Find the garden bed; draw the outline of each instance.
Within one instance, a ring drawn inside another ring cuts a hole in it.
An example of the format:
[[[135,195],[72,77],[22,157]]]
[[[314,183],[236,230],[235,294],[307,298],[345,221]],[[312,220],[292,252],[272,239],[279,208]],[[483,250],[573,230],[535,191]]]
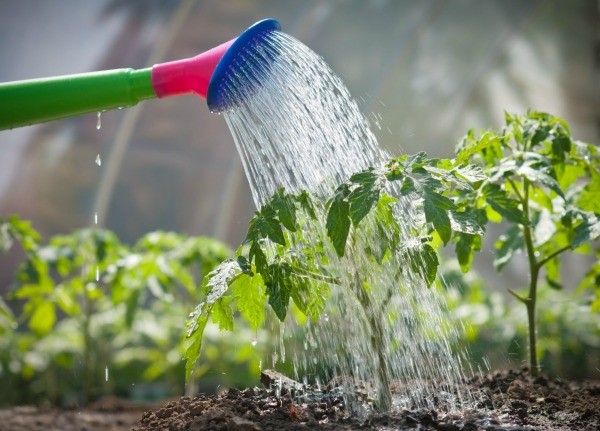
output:
[[[532,380],[525,370],[500,372],[474,377],[463,388],[475,392],[478,403],[475,409],[459,414],[433,410],[414,410],[391,414],[375,414],[364,422],[346,414],[343,400],[335,390],[293,396],[284,388],[278,398],[275,390],[254,388],[241,390],[231,389],[215,396],[183,397],[142,413],[141,408],[117,403],[101,403],[93,408],[82,410],[53,410],[23,407],[0,410],[0,430],[119,431],[123,430],[148,431],[166,430],[173,431],[235,430],[240,431],[263,430],[386,430],[409,429],[459,431],[498,430],[600,430],[600,382],[571,382],[542,376]]]

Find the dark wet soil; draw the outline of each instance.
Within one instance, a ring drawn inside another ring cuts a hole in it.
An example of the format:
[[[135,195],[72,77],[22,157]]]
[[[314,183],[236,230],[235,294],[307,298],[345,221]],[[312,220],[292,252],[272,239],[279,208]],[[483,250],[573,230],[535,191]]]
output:
[[[600,430],[600,382],[570,382],[543,376],[532,380],[525,370],[497,372],[473,378],[464,384],[464,389],[473,392],[478,400],[474,408],[458,413],[448,413],[441,410],[422,409],[401,411],[393,414],[373,414],[366,421],[347,415],[343,400],[335,389],[316,392],[293,393],[287,389],[231,389],[217,396],[183,397],[142,413],[125,409],[109,411],[99,409],[79,411],[44,410],[27,407],[0,410],[0,431],[38,430],[91,431],[125,430],[146,431],[188,431],[221,430],[225,431],[286,430],[394,430],[494,431],[507,430],[589,431]]]

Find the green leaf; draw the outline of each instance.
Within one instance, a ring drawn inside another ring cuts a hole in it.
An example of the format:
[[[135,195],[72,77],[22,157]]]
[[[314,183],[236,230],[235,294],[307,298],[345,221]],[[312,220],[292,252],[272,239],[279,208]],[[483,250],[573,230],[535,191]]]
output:
[[[536,166],[524,165],[517,168],[516,174],[530,181],[539,183],[558,194],[559,196],[564,197],[563,191],[557,181],[550,173],[548,168],[545,168],[540,165]]]
[[[0,218],[0,251],[7,253],[11,248],[13,244],[13,239],[11,233],[10,226],[8,223],[4,222]]]
[[[317,219],[313,204],[309,194],[304,190],[302,190],[300,194],[296,198],[299,203],[304,210],[309,216],[311,219],[316,220]]]
[[[596,213],[600,213],[600,174],[593,171],[591,175],[591,179],[589,183],[585,186],[579,195],[578,202],[579,206],[582,210]]]
[[[520,202],[509,197],[506,191],[501,188],[500,185],[488,183],[484,186],[482,190],[486,200],[495,211],[510,221],[522,225],[527,225],[528,221],[525,217],[523,213],[519,208]]]
[[[347,184],[342,186],[336,193],[330,204],[326,222],[326,227],[328,236],[331,240],[338,257],[342,257],[344,254],[346,243],[350,228],[351,222],[349,215],[349,204],[346,197],[349,192]]]
[[[284,263],[280,265],[276,264],[269,265],[269,278],[265,281],[269,298],[268,302],[271,306],[280,321],[284,321],[286,316],[290,297],[290,287],[288,279],[291,271],[290,266]]]
[[[34,251],[38,245],[41,239],[39,234],[36,230],[32,228],[30,221],[21,220],[17,215],[11,215],[8,219],[8,223],[10,226],[13,234],[21,243],[25,251]]]
[[[458,151],[457,156],[454,162],[454,166],[459,166],[466,162],[475,154],[491,146],[498,144],[499,140],[499,137],[489,132],[485,132],[478,140],[473,138],[472,131],[470,133],[471,140],[468,135],[464,138],[462,146]]]
[[[554,155],[559,161],[564,162],[567,155],[571,152],[572,142],[570,136],[567,134],[560,134],[552,140],[552,151]]]
[[[524,240],[521,229],[517,226],[512,226],[505,234],[501,236],[495,244],[496,252],[494,260],[494,266],[498,272],[508,263],[516,252],[524,249]]]
[[[433,224],[434,228],[438,233],[445,245],[451,239],[452,228],[448,211],[456,209],[454,202],[437,191],[435,188],[438,183],[437,180],[427,179],[426,177],[419,185],[419,189],[421,193],[426,221]]]
[[[378,202],[375,208],[375,229],[372,233],[372,240],[368,246],[368,250],[380,265],[387,251],[393,251],[397,249],[400,243],[400,226],[394,215],[393,209],[398,200],[392,196],[382,193]]]
[[[404,251],[404,255],[414,273],[420,275],[421,277],[426,283],[428,287],[432,285],[436,278],[437,274],[437,270],[439,263],[438,257],[436,251],[428,244],[416,241],[412,241],[409,245],[405,245]]]
[[[478,218],[477,213],[473,212],[463,212],[449,211],[449,215],[451,227],[454,231],[472,235],[483,235],[484,231],[482,227],[478,224]]]
[[[261,233],[262,237],[266,237],[274,242],[285,246],[285,240],[280,222],[276,219],[277,215],[275,209],[270,204],[266,204],[257,215],[256,220],[256,227]]]
[[[558,258],[554,258],[546,262],[545,267],[546,276],[546,280],[550,287],[554,289],[561,290],[563,287],[561,283],[560,268],[560,261]]]
[[[411,173],[418,169],[422,167],[426,164],[428,160],[426,152],[420,152],[414,155],[404,155],[398,159],[402,165],[406,173]]]
[[[139,298],[141,293],[141,289],[133,289],[129,294],[125,303],[126,308],[125,319],[125,323],[127,328],[131,328],[139,307]]]
[[[261,248],[258,242],[253,242],[250,248],[249,253],[249,260],[254,263],[257,272],[264,274],[267,269],[267,259],[265,254]]]
[[[572,246],[571,244],[572,249],[576,249],[581,246],[587,243],[600,237],[600,220],[595,214],[589,213],[582,213],[585,217],[583,221],[579,225],[575,227],[574,231],[575,235],[573,239]]]
[[[473,165],[465,165],[467,166],[460,167],[454,170],[453,173],[460,178],[468,181],[474,183],[488,179],[487,176],[479,166]]]
[[[215,302],[212,308],[212,319],[213,323],[218,324],[219,330],[225,330],[232,331],[234,323],[233,318],[233,312],[229,304],[233,298],[222,297]]]
[[[477,247],[477,237],[474,235],[463,233],[458,233],[458,239],[455,250],[456,252],[458,261],[462,272],[466,273],[470,268],[472,263],[474,251]]]
[[[231,259],[227,259],[205,277],[205,282],[204,284],[207,295],[206,300],[206,305],[210,307],[225,294],[232,279],[242,272],[242,270],[237,260]]]
[[[186,350],[184,357],[186,361],[185,374],[185,381],[189,382],[197,361],[200,355],[202,338],[204,330],[208,321],[208,314],[199,312],[199,309],[203,308],[203,304],[200,304],[196,309],[196,310],[191,316],[192,318],[186,324],[188,328],[188,332],[187,337],[193,340]]]
[[[80,311],[79,306],[73,297],[71,289],[66,288],[62,285],[56,287],[54,293],[56,304],[60,309],[70,316],[79,315]]]
[[[296,305],[301,312],[311,319],[316,322],[318,318],[324,309],[326,300],[329,294],[329,285],[324,281],[324,277],[317,273],[312,273],[309,271],[295,266],[289,278],[290,286],[290,295]]]
[[[37,334],[40,335],[44,335],[50,331],[56,322],[56,312],[54,302],[42,301],[35,306],[28,324],[29,328]]]
[[[380,191],[384,184],[379,175],[371,170],[353,175],[350,179],[351,182],[359,186],[351,191],[348,197],[349,207],[349,214],[354,226],[357,226],[362,219],[366,216],[379,200]]]
[[[260,274],[255,274],[253,277],[246,274],[242,274],[231,283],[232,293],[233,297],[237,299],[237,306],[241,314],[249,323],[252,329],[256,329],[261,326],[264,320],[265,294],[265,284]]]
[[[294,198],[292,195],[285,194],[283,187],[276,192],[272,201],[274,209],[278,212],[279,220],[283,226],[291,232],[295,232],[297,228],[296,208]],[[285,245],[285,241],[282,245]]]

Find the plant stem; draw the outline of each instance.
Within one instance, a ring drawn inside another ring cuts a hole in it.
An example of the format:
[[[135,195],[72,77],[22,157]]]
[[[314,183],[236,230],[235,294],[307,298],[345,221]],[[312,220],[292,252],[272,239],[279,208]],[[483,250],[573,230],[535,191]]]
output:
[[[539,367],[537,354],[536,323],[536,310],[537,288],[539,273],[539,266],[536,260],[531,228],[529,224],[523,226],[523,230],[527,252],[530,272],[530,280],[528,296],[525,303],[527,309],[528,319],[529,344],[530,358],[530,375],[535,378],[539,373]],[[522,201],[525,218],[529,221],[529,182],[524,179],[524,197]]]
[[[84,342],[83,363],[83,404],[86,405],[90,400],[92,395],[91,392],[91,378],[90,374],[91,370],[91,344],[90,323],[90,319],[92,311],[92,303],[86,292],[84,295],[84,312],[82,328]]]
[[[540,268],[555,257],[564,252],[572,248],[570,244],[568,245],[563,247],[557,250],[538,262],[538,268]]]
[[[380,316],[376,315],[374,308],[369,296],[357,274],[355,274],[354,280],[354,291],[364,311],[371,330],[370,342],[373,349],[376,353],[378,361],[377,373],[378,379],[378,409],[383,412],[387,412],[391,409],[392,401],[389,376],[385,352],[385,345],[383,328],[381,323]]]

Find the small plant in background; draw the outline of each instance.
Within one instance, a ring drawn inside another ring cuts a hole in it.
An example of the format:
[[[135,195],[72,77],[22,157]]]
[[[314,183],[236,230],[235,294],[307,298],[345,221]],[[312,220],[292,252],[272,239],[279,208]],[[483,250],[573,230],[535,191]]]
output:
[[[524,294],[510,288],[509,292],[527,308],[531,375],[535,376],[540,372],[536,341],[536,313],[538,301],[538,286],[543,269],[548,286],[562,290],[559,255],[568,251],[589,255],[593,253],[591,242],[600,236],[600,204],[598,199],[600,188],[600,160],[597,147],[573,140],[567,124],[563,120],[544,113],[532,112],[522,116],[506,114],[506,127],[499,133],[487,132],[477,137],[471,130],[457,148],[457,160],[468,160],[480,167],[489,178],[473,191],[456,191],[458,199],[466,201],[473,211],[486,211],[480,221],[507,222],[511,227],[496,241],[496,255],[494,263],[497,270],[501,271],[516,253],[525,252],[529,270],[529,288]],[[461,234],[456,247],[457,256],[464,271],[469,270],[473,250],[479,249],[481,239],[477,236]],[[581,289],[596,288],[596,299],[592,306],[592,310],[598,310],[598,264],[596,263],[582,282]]]
[[[4,377],[20,373],[23,380],[33,382],[32,391],[57,403],[64,402],[64,396],[82,394],[84,402],[114,390],[115,386],[128,387],[124,382],[142,383],[162,379],[179,393],[183,390],[183,364],[181,360],[184,350],[181,337],[184,325],[183,316],[190,312],[191,305],[198,300],[198,281],[216,265],[232,253],[227,246],[209,238],[184,236],[165,232],[154,232],[146,235],[133,247],[125,246],[111,231],[92,229],[79,230],[67,235],[57,235],[43,245],[38,234],[27,222],[13,216],[0,222],[1,244],[5,251],[15,242],[21,243],[27,257],[17,272],[17,285],[10,296],[23,305],[23,314],[15,319],[7,306],[0,309],[0,323],[7,336],[2,341],[7,343],[2,360]],[[28,325],[15,331],[16,320]],[[68,376],[67,370],[74,370],[80,377]]]

